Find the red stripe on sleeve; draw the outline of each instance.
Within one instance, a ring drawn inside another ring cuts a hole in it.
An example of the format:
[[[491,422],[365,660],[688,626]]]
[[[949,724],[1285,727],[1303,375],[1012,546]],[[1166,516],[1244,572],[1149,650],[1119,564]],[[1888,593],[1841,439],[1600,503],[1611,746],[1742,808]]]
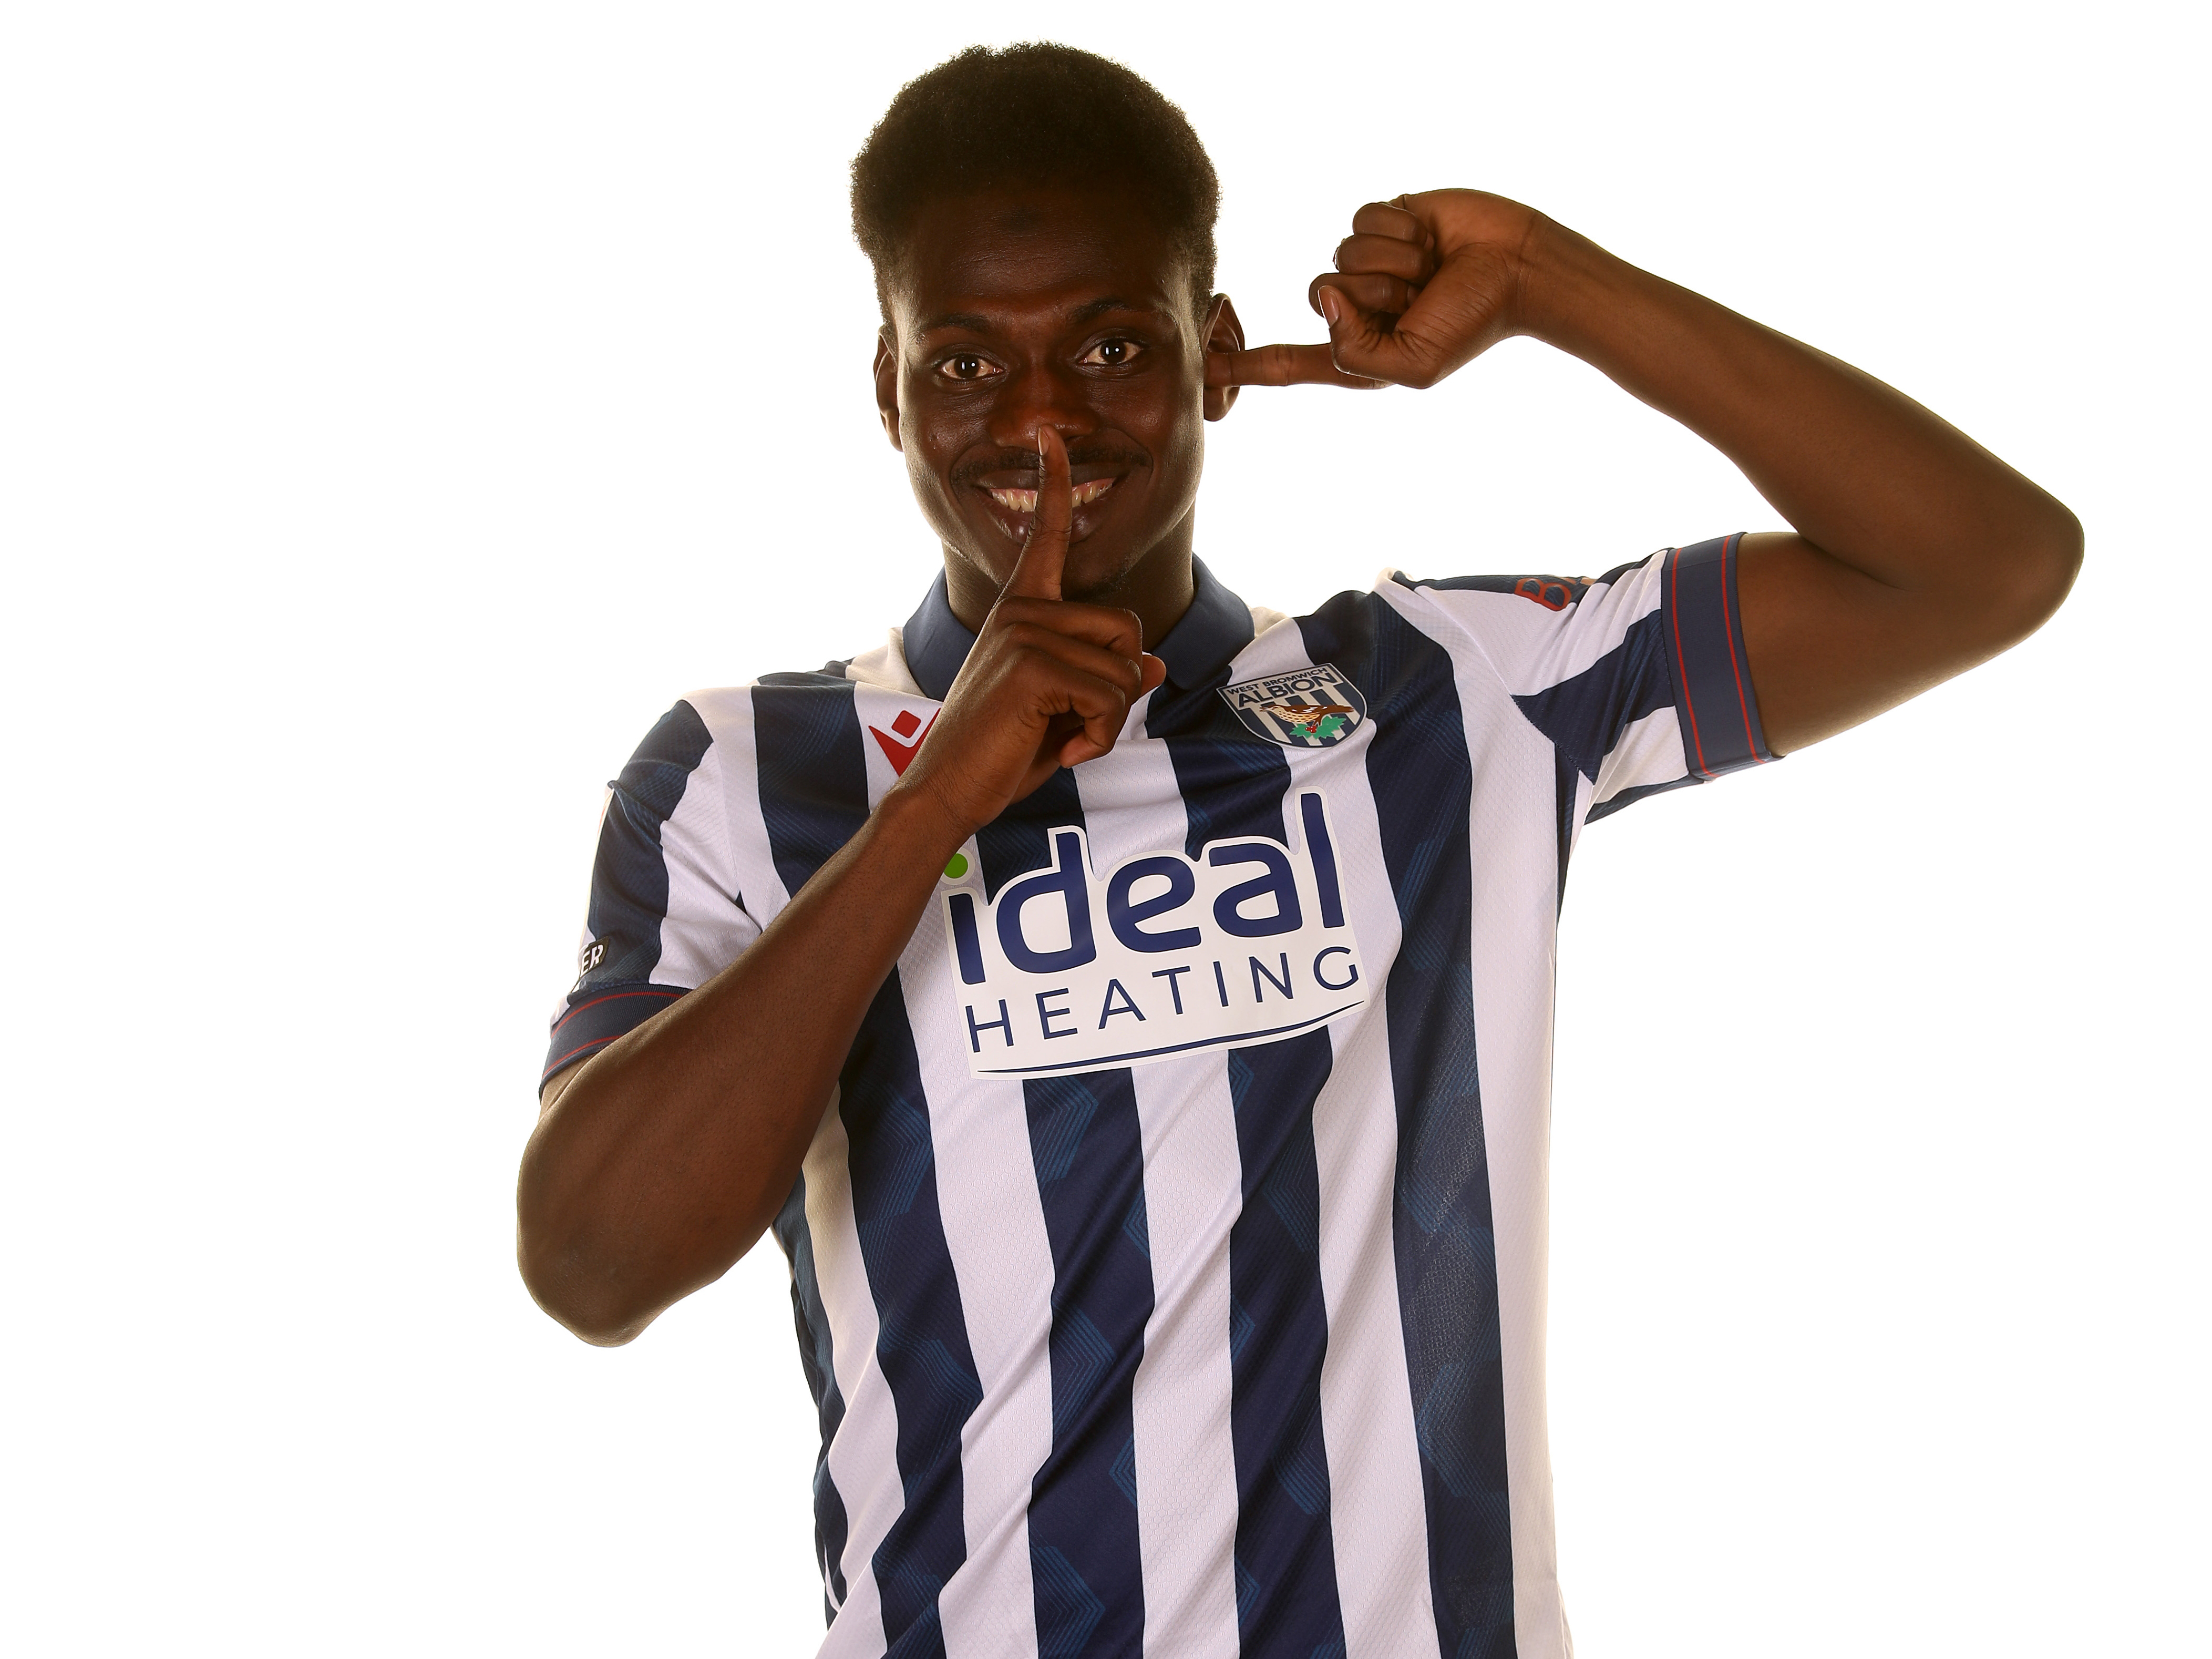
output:
[[[1739,554],[1743,532],[1738,532],[1723,549],[1722,591],[1723,620],[1748,750],[1755,764],[1765,764],[1765,757],[1759,754],[1759,744],[1753,731],[1749,703],[1741,668],[1738,664],[1735,641],[1736,626],[1729,607],[1732,586],[1729,561]]]
[[[1690,688],[1686,660],[1684,655],[1680,627],[1679,569],[1681,550],[1678,547],[1668,551],[1668,607],[1674,634],[1675,674],[1696,755],[1698,770],[1709,778],[1714,775],[1705,763]]]

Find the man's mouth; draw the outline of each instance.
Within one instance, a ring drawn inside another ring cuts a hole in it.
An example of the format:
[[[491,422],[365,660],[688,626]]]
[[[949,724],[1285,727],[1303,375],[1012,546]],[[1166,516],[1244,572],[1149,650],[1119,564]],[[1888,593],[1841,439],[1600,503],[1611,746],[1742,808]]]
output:
[[[990,489],[987,491],[1000,505],[1013,512],[1026,514],[1034,513],[1037,506],[1039,492],[1034,489]],[[1073,506],[1079,507],[1093,502],[1107,493],[1118,481],[1118,477],[1106,477],[1074,486]]]

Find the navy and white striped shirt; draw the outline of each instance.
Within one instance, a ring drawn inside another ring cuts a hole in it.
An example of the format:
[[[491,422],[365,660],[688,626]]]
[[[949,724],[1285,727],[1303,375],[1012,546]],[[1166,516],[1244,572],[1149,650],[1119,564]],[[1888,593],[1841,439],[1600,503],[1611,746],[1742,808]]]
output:
[[[1544,1401],[1545,1198],[1556,916],[1567,859],[1583,823],[1646,794],[1768,760],[1747,673],[1729,538],[1662,553],[1599,578],[1383,579],[1296,619],[1248,608],[1200,567],[1194,607],[1159,645],[1168,683],[1135,705],[1111,754],[1054,776],[966,846],[864,1020],[775,1234],[789,1259],[801,1357],[823,1436],[813,1493],[831,1656],[1173,1655],[1178,1659],[1564,1659]],[[688,696],[660,720],[612,787],[594,868],[582,975],[556,1012],[546,1074],[592,1053],[729,964],[860,824],[917,748],[974,639],[951,613],[942,579],[905,629],[852,663]]]

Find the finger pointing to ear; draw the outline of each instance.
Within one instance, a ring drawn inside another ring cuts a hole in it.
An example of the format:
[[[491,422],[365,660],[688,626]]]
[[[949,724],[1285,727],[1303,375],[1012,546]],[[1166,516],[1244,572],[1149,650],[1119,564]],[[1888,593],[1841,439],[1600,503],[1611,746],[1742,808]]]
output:
[[[1315,300],[1329,327],[1333,360],[1342,374],[1373,376],[1379,384],[1425,385],[1409,371],[1407,339],[1402,330],[1386,326],[1383,316],[1354,303],[1334,281],[1316,284]]]
[[[1328,385],[1358,390],[1374,390],[1382,383],[1339,370],[1328,344],[1274,344],[1237,352],[1209,352],[1205,361],[1206,383],[1208,386],[1281,386],[1306,384]]]

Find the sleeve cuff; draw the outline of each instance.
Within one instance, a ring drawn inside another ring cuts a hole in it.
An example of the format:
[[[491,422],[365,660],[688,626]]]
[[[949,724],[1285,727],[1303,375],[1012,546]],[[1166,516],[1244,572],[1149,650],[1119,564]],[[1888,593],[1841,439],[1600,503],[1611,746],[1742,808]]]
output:
[[[553,1024],[547,1057],[541,1076],[540,1087],[555,1074],[629,1032],[686,994],[684,988],[661,985],[636,984],[594,988]]]
[[[1662,599],[1666,645],[1679,698],[1685,757],[1694,776],[1707,778],[1776,759],[1765,744],[1743,641],[1736,588],[1736,565],[1743,532],[1669,551],[1663,568]]]

